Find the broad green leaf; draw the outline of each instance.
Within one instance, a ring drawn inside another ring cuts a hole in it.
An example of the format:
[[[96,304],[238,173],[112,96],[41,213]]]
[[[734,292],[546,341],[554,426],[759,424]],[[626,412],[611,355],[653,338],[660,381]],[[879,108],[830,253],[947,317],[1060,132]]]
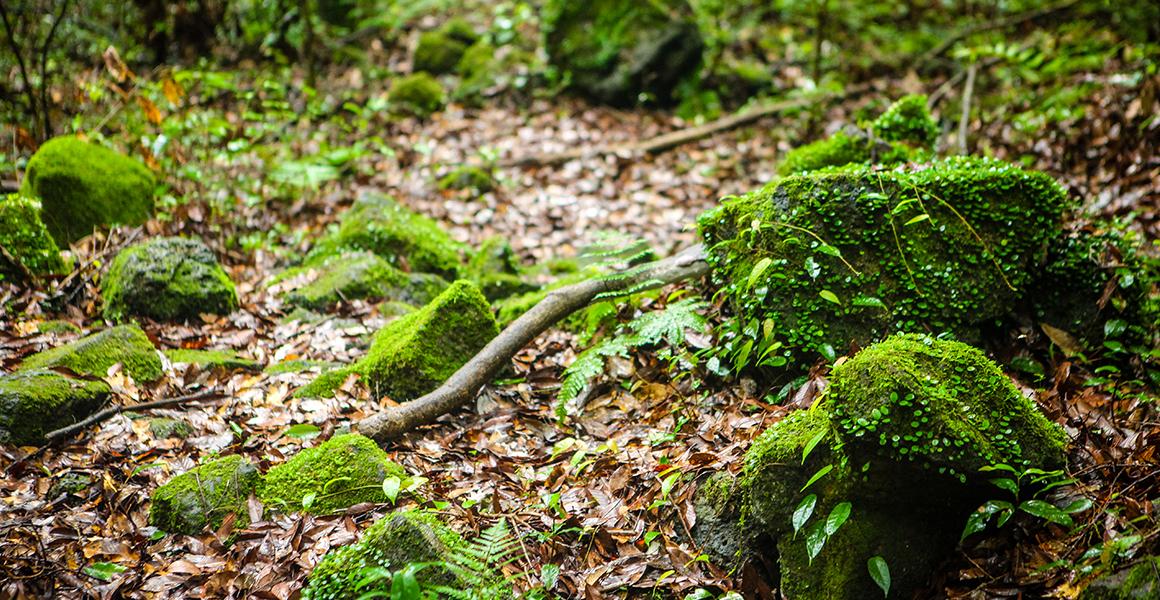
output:
[[[835,506],[831,511],[826,520],[824,527],[827,537],[834,535],[848,519],[852,510],[852,506],[850,502],[842,502]]]
[[[812,564],[812,560],[818,556],[828,539],[823,526],[821,523],[816,523],[807,531],[806,538],[806,545],[809,562]]]
[[[804,498],[794,512],[791,520],[795,535],[806,523],[812,515],[816,505],[817,497],[815,494],[810,494]]]
[[[1046,501],[1033,499],[1022,502],[1019,506],[1019,509],[1029,514],[1046,520],[1050,522],[1069,527],[1073,526],[1074,522],[1070,515]]]
[[[839,249],[827,244],[822,244],[817,247],[818,251],[824,254],[831,256],[837,257],[841,257],[841,253]]]
[[[814,437],[810,439],[804,447],[802,453],[802,465],[804,463],[812,451],[824,438],[828,432],[825,428],[817,433]]]
[[[421,591],[420,586],[415,574],[415,570],[410,564],[408,567],[395,574],[392,580],[391,592],[390,596],[391,600],[421,600]]]
[[[315,437],[321,434],[320,428],[311,424],[296,424],[287,429],[285,435],[296,438],[303,439],[307,439]]]
[[[1081,498],[1071,503],[1067,506],[1061,509],[1064,512],[1070,515],[1084,512],[1090,509],[1093,505],[1092,501],[1088,498]]]
[[[871,307],[884,309],[887,307],[882,300],[876,297],[866,296],[862,295],[857,297],[852,300],[852,305],[860,307]]]
[[[819,292],[819,296],[824,299],[832,303],[841,305],[841,303],[838,297],[834,293],[829,290],[823,290]]]
[[[772,263],[772,258],[766,257],[758,261],[754,266],[748,278],[747,288],[751,288],[764,272]]]
[[[399,477],[395,476],[386,477],[382,482],[382,488],[383,492],[389,501],[393,504],[395,504],[401,488],[401,481]]]
[[[313,505],[317,497],[317,493],[312,492],[305,494],[302,498],[301,503],[304,510],[309,510]]]
[[[990,479],[990,482],[997,487],[1006,491],[1017,497],[1019,494],[1019,485],[1015,480],[1004,478]]]
[[[904,226],[912,225],[929,219],[929,214],[924,213],[919,215],[912,218],[905,223]]]
[[[867,565],[868,570],[871,577],[878,586],[883,590],[884,596],[888,596],[891,585],[891,577],[888,565],[885,559],[880,556],[873,556],[868,560]]]
[[[87,566],[82,570],[85,574],[103,581],[108,581],[118,574],[127,571],[128,568],[118,564],[107,562],[97,562]]]
[[[799,491],[803,491],[808,488],[817,481],[833,470],[833,464],[828,464],[818,470]]]

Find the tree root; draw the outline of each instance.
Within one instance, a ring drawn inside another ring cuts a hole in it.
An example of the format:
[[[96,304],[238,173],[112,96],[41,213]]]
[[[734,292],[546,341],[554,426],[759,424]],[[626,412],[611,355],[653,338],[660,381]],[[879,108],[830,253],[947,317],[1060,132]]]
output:
[[[599,295],[611,292],[650,289],[706,275],[709,270],[703,246],[696,245],[670,257],[634,268],[621,274],[591,279],[551,291],[545,298],[513,322],[437,389],[419,398],[384,410],[366,418],[356,424],[357,431],[381,443],[397,437],[421,425],[429,423],[474,399],[479,389],[493,379],[518,351],[551,326],[592,302]]]

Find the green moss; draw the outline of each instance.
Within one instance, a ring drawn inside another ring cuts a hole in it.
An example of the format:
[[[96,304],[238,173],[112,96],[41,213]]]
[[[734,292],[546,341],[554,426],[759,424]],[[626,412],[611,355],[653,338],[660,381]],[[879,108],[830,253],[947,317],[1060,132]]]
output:
[[[1061,215],[1068,202],[1063,189],[1048,176],[993,159],[955,158],[883,172],[864,166],[827,170],[781,179],[756,192],[727,200],[698,219],[715,282],[722,287],[742,323],[753,323],[752,331],[761,331],[766,321],[786,348],[782,351],[788,360],[802,349],[830,355],[854,342],[864,346],[899,331],[951,332],[969,339],[980,325],[1010,314],[1028,290],[1048,241],[1058,234]]]
[[[420,72],[397,79],[392,82],[387,95],[391,114],[411,116],[421,119],[425,119],[443,108],[445,101],[444,91],[440,83],[428,73]]]
[[[408,210],[387,196],[365,195],[343,216],[338,232],[321,241],[308,258],[308,262],[322,256],[332,255],[345,250],[366,250],[381,256],[392,264],[410,271],[432,273],[448,279],[457,278],[460,272],[460,255],[465,249],[463,245],[451,239],[434,220]]]
[[[483,294],[469,281],[461,280],[454,283],[442,294],[425,307],[396,319],[377,333],[368,355],[351,366],[326,373],[300,391],[300,395],[328,395],[352,373],[360,374],[376,396],[386,395],[398,401],[414,399],[436,388],[487,344],[500,331]]]
[[[674,101],[673,92],[683,79],[697,76],[704,45],[698,28],[690,17],[694,13],[686,0],[662,0],[654,2],[641,2],[634,0],[594,0],[587,2],[549,0],[544,7],[541,19],[547,53],[551,64],[567,75],[573,88],[597,101],[619,106],[632,106],[644,99],[665,103]]]
[[[341,366],[339,363],[329,361],[307,360],[288,360],[268,365],[264,370],[265,373],[273,375],[300,372],[315,368],[330,369]]]
[[[6,253],[19,262],[26,270],[34,275],[62,274],[68,271],[68,267],[61,256],[60,250],[43,223],[40,216],[41,208],[40,203],[33,199],[11,194],[0,200],[0,245]],[[7,258],[0,254],[0,275],[21,277],[23,273],[19,266],[10,264]]]
[[[435,563],[417,574],[417,578],[426,585],[454,585],[458,579],[440,563],[445,560],[449,551],[463,546],[463,539],[431,514],[418,510],[405,510],[385,516],[365,531],[359,542],[330,551],[312,571],[302,595],[304,600],[355,600],[362,594],[373,590],[357,587],[364,576],[363,569],[381,567],[397,570],[410,563]]]
[[[184,363],[193,364],[208,368],[220,368],[228,370],[241,370],[254,371],[261,370],[261,366],[256,360],[248,359],[233,351],[225,350],[177,349],[163,351],[168,359],[174,363]]]
[[[412,59],[413,71],[423,71],[438,75],[454,71],[468,47],[476,41],[477,37],[469,23],[461,19],[452,19],[438,29],[421,34]]]
[[[384,317],[398,317],[415,311],[416,307],[412,305],[395,301],[388,301],[382,303],[377,306],[377,310],[380,315]]]
[[[938,137],[939,129],[931,115],[927,106],[927,97],[923,95],[907,95],[895,102],[871,124],[871,131],[878,137],[888,142],[901,142],[916,148],[932,149]]]
[[[454,93],[456,99],[471,105],[479,105],[485,97],[493,94],[506,87],[520,88],[526,86],[538,67],[535,55],[523,49],[510,45],[497,48],[485,40],[480,40],[466,50],[456,69],[460,77],[460,82]]]
[[[466,268],[467,275],[481,290],[490,302],[515,295],[527,293],[535,290],[536,286],[526,282],[521,276],[522,270],[517,257],[505,238],[495,236],[485,240],[473,255]]]
[[[919,335],[900,335],[869,347],[833,369],[830,392],[835,419],[846,442],[861,453],[878,452],[897,462],[909,461],[965,481],[977,477],[980,467],[1002,463],[1020,467],[1055,468],[1063,466],[1066,438],[1061,428],[1045,419],[1032,402],[1021,394],[999,368],[980,351],[961,342],[937,340]]]
[[[284,463],[271,469],[259,487],[258,495],[266,505],[282,505],[291,510],[303,509],[303,498],[310,494],[314,495],[313,503],[306,510],[311,513],[324,514],[344,509],[355,504],[366,502],[382,503],[388,500],[382,489],[383,479],[393,476],[404,480],[407,476],[404,469],[390,460],[382,449],[370,439],[357,434],[336,435],[318,447],[303,450]]]
[[[86,497],[97,487],[93,485],[94,481],[93,477],[87,473],[75,471],[70,471],[57,476],[54,480],[45,497],[48,500],[54,500],[58,498],[62,495],[81,498]]]
[[[289,270],[279,277],[279,281],[302,280],[302,284],[287,291],[284,295],[286,302],[292,305],[315,310],[324,310],[340,302],[356,300],[376,300],[387,299],[412,304],[424,304],[439,294],[449,284],[439,276],[425,273],[406,273],[393,266],[385,259],[371,252],[362,251],[329,256],[318,257],[304,265]]]
[[[195,535],[207,527],[218,528],[229,514],[237,514],[235,528],[243,528],[249,523],[246,500],[260,482],[260,475],[256,467],[237,454],[206,463],[175,477],[155,490],[151,497],[150,524],[166,532]]]
[[[29,445],[39,445],[43,443],[45,433],[67,426],[86,417],[101,408],[112,392],[105,382],[73,379],[52,371],[30,370],[0,377],[0,444]]]
[[[90,234],[94,226],[118,224],[137,225],[148,219],[152,215],[154,178],[150,170],[138,161],[103,147],[72,136],[61,136],[44,143],[28,162],[20,192],[24,196],[39,198],[42,203],[42,218],[48,230],[58,244],[64,245]]]
[[[58,335],[65,334],[81,334],[81,329],[77,326],[69,321],[59,320],[50,320],[38,323],[37,332],[40,334],[54,334]]]
[[[158,439],[171,438],[179,438],[183,439],[189,436],[193,430],[189,423],[182,420],[166,418],[151,418],[148,422],[150,431],[154,438]]]
[[[439,190],[460,190],[469,189],[478,194],[485,194],[496,188],[496,181],[490,171],[479,167],[468,165],[462,165],[454,169],[438,180],[438,186]]]
[[[202,313],[227,314],[238,308],[238,301],[233,282],[219,264],[213,252],[200,240],[172,237],[153,239],[124,249],[117,255],[101,283],[105,317],[119,322],[130,317],[148,317],[164,321],[193,319]]]
[[[57,367],[66,367],[78,373],[100,377],[105,375],[110,366],[121,362],[125,371],[137,381],[146,382],[157,381],[163,374],[161,362],[152,343],[143,331],[135,325],[120,325],[90,335],[65,345],[38,353],[27,358],[21,366],[21,370],[46,369]]]
[[[1145,558],[1133,567],[1102,577],[1094,581],[1083,590],[1079,596],[1078,600],[1140,600],[1160,597],[1160,557],[1153,556]]]

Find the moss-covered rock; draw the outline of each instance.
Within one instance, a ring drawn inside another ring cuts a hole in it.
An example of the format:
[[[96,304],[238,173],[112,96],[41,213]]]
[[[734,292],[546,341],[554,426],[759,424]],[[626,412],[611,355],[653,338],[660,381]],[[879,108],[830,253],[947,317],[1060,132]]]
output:
[[[19,445],[38,445],[44,442],[44,434],[72,424],[99,410],[111,393],[110,387],[103,382],[73,379],[52,371],[38,370],[28,370],[0,377],[0,443]]]
[[[81,328],[71,322],[63,320],[50,320],[39,323],[37,327],[37,333],[42,334],[52,334],[56,335],[77,334],[81,334]]]
[[[121,363],[125,372],[138,381],[151,382],[160,378],[163,373],[161,361],[152,343],[143,331],[135,325],[120,325],[90,335],[65,345],[41,352],[26,358],[20,368],[24,370],[65,367],[83,375],[104,376],[111,365]]]
[[[439,564],[445,561],[450,551],[463,545],[463,539],[434,516],[421,510],[404,510],[387,515],[366,530],[358,542],[329,552],[312,571],[302,595],[304,600],[355,600],[363,594],[374,590],[359,587],[367,568],[384,567],[395,570],[412,563],[435,563],[417,574],[417,578],[425,585],[454,585],[457,579],[453,573]],[[376,585],[381,586],[385,583],[381,581]]]
[[[517,257],[507,240],[497,235],[485,240],[476,251],[467,265],[466,274],[481,290],[490,302],[515,295],[527,293],[536,290],[536,286],[525,281],[521,275],[522,270]]]
[[[478,194],[484,194],[496,188],[496,182],[492,174],[489,170],[480,167],[468,165],[462,165],[455,168],[439,179],[437,187],[441,190],[471,190]]]
[[[259,371],[262,367],[259,362],[242,356],[236,352],[228,350],[174,349],[162,351],[171,363],[191,364],[211,369],[218,368],[229,370]]]
[[[159,417],[149,419],[148,424],[150,431],[154,438],[158,439],[171,438],[179,438],[183,439],[189,436],[193,430],[189,423],[185,421],[177,419]]]
[[[632,106],[644,99],[666,104],[674,101],[673,92],[682,80],[696,76],[701,61],[704,42],[692,17],[693,11],[686,0],[668,0],[649,2],[630,0],[594,0],[587,2],[549,0],[543,9],[542,20],[548,57],[551,64],[566,74],[573,88],[594,100],[616,106]]]
[[[939,133],[939,129],[928,109],[926,95],[906,95],[895,102],[871,124],[871,131],[878,137],[887,142],[900,142],[915,148],[933,149]]]
[[[14,194],[0,198],[0,245],[6,254],[20,263],[19,265],[11,264],[8,257],[0,252],[0,276],[9,277],[21,277],[25,269],[34,275],[61,274],[67,272],[68,266],[62,258],[59,247],[50,235],[40,217],[41,207],[39,202],[33,199]]]
[[[1099,578],[1088,585],[1080,594],[1078,600],[1137,600],[1154,599],[1160,597],[1160,556],[1150,556],[1131,567]]]
[[[80,498],[87,497],[90,492],[98,487],[94,485],[94,478],[88,473],[77,471],[69,471],[55,477],[46,495],[47,500],[52,501],[64,495],[74,498]]]
[[[316,368],[323,369],[332,369],[340,366],[342,364],[328,361],[293,359],[270,364],[263,370],[265,373],[273,375],[289,373],[296,373]]]
[[[442,109],[445,103],[445,93],[443,87],[436,79],[426,72],[421,72],[402,77],[393,81],[388,91],[389,112],[394,115],[411,116],[421,119],[426,119],[436,112]]]
[[[451,238],[434,220],[408,210],[389,197],[377,195],[364,195],[343,215],[338,231],[319,242],[308,258],[308,262],[349,250],[363,250],[373,252],[406,271],[432,273],[448,279],[456,279],[460,272],[461,253],[465,252],[465,247]]]
[[[951,332],[968,339],[976,335],[980,325],[1011,314],[1028,290],[1049,241],[1058,235],[1062,213],[1068,203],[1064,190],[1046,174],[1027,171],[995,159],[954,158],[883,172],[863,165],[832,169],[777,180],[760,191],[729,199],[698,219],[716,284],[722,285],[742,323],[771,321],[788,359],[800,348],[830,356],[854,343],[864,346],[899,331]]]
[[[229,514],[236,514],[235,528],[245,527],[249,523],[246,500],[259,484],[261,477],[256,467],[239,455],[232,455],[206,463],[173,478],[153,492],[149,516],[150,524],[166,532],[193,535],[202,531],[207,526],[218,528]]]
[[[90,234],[94,226],[120,224],[137,225],[148,219],[153,211],[154,178],[152,172],[138,161],[93,143],[87,142],[73,136],[61,136],[45,142],[29,161],[20,191],[22,195],[38,198],[42,201],[42,218],[50,233],[59,245],[64,245]]]
[[[421,34],[414,52],[412,63],[413,71],[423,71],[437,75],[449,73],[455,70],[468,47],[475,43],[477,36],[470,24],[462,19],[454,18],[438,29]]]
[[[119,252],[101,282],[105,318],[120,321],[132,317],[148,317],[165,321],[195,318],[202,313],[227,314],[239,307],[234,285],[210,249],[202,241],[186,238],[170,237],[153,239],[129,247]]]
[[[279,281],[293,281],[301,284],[286,291],[284,298],[286,302],[292,305],[315,310],[324,310],[342,301],[386,299],[416,305],[426,304],[447,287],[448,282],[437,275],[426,273],[406,273],[393,266],[385,259],[371,252],[361,251],[317,258],[304,265],[289,270],[279,277]]]
[[[367,356],[350,366],[325,373],[300,391],[300,395],[330,395],[352,372],[361,375],[365,384],[377,395],[386,395],[398,401],[414,399],[438,387],[498,334],[499,330],[486,299],[475,285],[460,279],[428,305],[393,321],[377,333]]]
[[[455,99],[470,105],[479,105],[485,97],[507,88],[524,88],[533,82],[533,74],[538,68],[536,56],[531,52],[513,45],[495,47],[486,40],[479,40],[467,49],[456,68],[461,80],[454,92]]]
[[[283,506],[290,510],[304,509],[311,513],[325,514],[365,502],[388,502],[381,485],[384,479],[393,476],[403,480],[408,476],[403,468],[390,460],[387,455],[375,442],[359,434],[347,434],[336,436],[317,447],[303,450],[284,463],[271,469],[259,487],[258,495],[266,505]],[[305,507],[302,500],[312,494],[312,501]]]

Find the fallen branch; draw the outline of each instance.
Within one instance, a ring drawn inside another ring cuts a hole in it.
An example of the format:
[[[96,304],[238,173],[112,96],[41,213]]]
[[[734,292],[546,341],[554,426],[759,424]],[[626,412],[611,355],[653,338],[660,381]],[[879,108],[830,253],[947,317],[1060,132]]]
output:
[[[203,390],[192,394],[171,398],[131,405],[124,405],[112,406],[102,410],[74,424],[45,434],[46,446],[89,426],[105,420],[123,412],[144,410],[170,407],[202,400],[221,395],[213,390]]]
[[[643,140],[598,147],[580,148],[558,153],[526,156],[500,161],[500,167],[522,167],[555,165],[577,159],[616,154],[623,155],[655,154],[757,121],[763,118],[792,110],[806,108],[817,104],[831,102],[868,90],[869,86],[864,84],[845,89],[841,92],[828,92],[801,98],[770,103],[750,108],[715,120],[705,124],[671,132]]]
[[[484,385],[491,381],[516,353],[548,328],[590,303],[600,295],[631,289],[638,290],[649,289],[705,275],[709,270],[702,245],[696,245],[670,257],[632,269],[621,276],[595,278],[554,290],[527,312],[512,323],[437,389],[419,398],[379,412],[357,423],[358,432],[382,443],[421,425],[433,422],[441,416],[470,402]]]

